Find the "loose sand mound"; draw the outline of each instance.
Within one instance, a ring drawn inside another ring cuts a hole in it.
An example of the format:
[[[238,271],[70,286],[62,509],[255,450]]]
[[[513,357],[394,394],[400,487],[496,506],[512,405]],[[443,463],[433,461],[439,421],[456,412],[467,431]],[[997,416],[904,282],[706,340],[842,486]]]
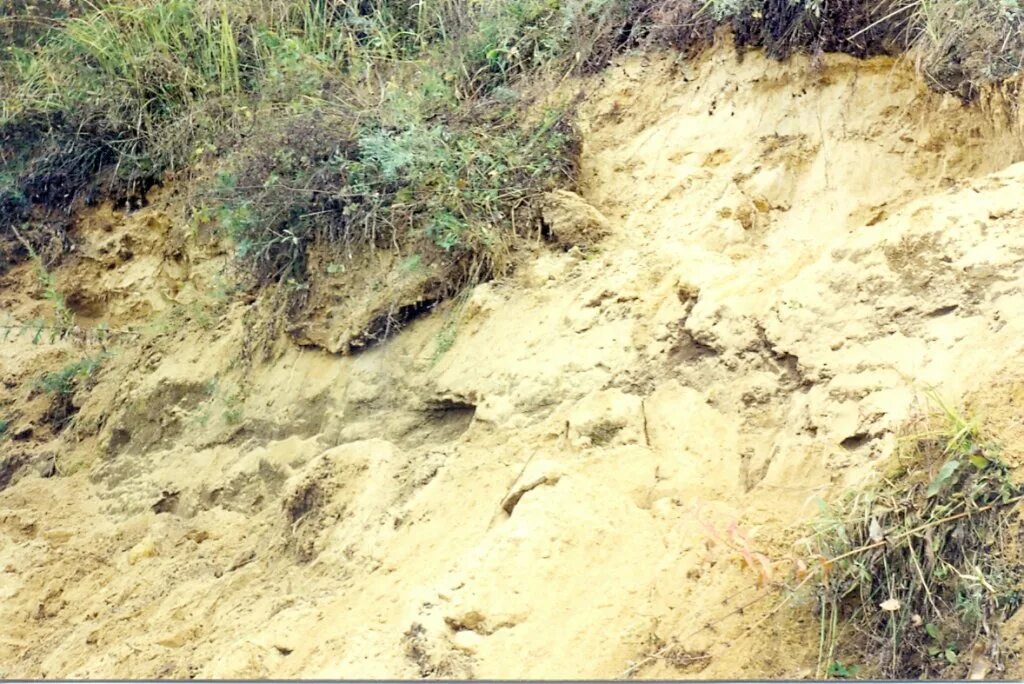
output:
[[[794,603],[778,611],[723,541],[783,558],[822,497],[862,480],[894,447],[893,431],[923,406],[926,387],[954,399],[1020,374],[1024,334],[1024,167],[1019,136],[982,111],[927,92],[905,65],[840,57],[774,63],[752,53],[739,62],[727,46],[685,64],[665,54],[630,58],[585,84],[582,197],[553,196],[546,215],[558,248],[538,251],[513,279],[478,286],[465,300],[447,303],[389,342],[351,357],[269,343],[258,306],[217,300],[217,248],[196,246],[174,197],[166,193],[131,216],[102,212],[83,218],[76,235],[85,252],[58,271],[59,282],[78,289],[81,318],[150,326],[106,362],[91,393],[79,393],[75,424],[57,436],[38,426],[49,400],[30,389],[40,371],[100,350],[93,341],[32,345],[28,335],[0,345],[4,409],[19,416],[3,448],[12,467],[0,493],[0,675],[57,677],[471,677],[800,677],[815,672],[819,626],[809,606]],[[7,274],[1,296],[13,320],[28,321],[42,309],[29,265]],[[667,658],[643,659],[676,640]]]

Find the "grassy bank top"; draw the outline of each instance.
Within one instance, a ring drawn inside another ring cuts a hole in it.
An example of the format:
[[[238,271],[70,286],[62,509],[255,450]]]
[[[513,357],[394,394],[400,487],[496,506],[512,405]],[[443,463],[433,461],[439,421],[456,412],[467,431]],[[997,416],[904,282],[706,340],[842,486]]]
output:
[[[231,237],[244,270],[255,284],[307,280],[312,246],[398,248],[412,260],[441,264],[434,277],[448,292],[501,271],[539,192],[574,184],[576,143],[568,101],[541,107],[544,94],[568,76],[601,69],[618,52],[657,44],[691,52],[709,43],[717,25],[730,24],[740,47],[757,46],[780,58],[796,50],[842,51],[861,56],[913,50],[930,84],[969,99],[981,85],[1016,75],[1024,58],[1020,8],[1014,0],[799,1],[749,0],[359,0],[147,0],[112,2],[101,0],[1,0],[0,38],[0,268],[26,256],[24,241],[10,238],[14,225],[36,249],[69,241],[51,239],[66,227],[67,209],[108,195],[131,205],[170,172],[200,177],[193,208],[194,219]]]

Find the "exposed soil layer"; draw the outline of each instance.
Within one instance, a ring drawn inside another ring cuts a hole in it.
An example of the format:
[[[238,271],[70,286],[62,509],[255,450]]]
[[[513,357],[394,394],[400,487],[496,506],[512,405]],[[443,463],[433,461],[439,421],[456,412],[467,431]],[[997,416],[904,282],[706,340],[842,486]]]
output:
[[[663,53],[626,58],[584,83],[582,194],[550,196],[544,220],[550,237],[515,274],[421,313],[400,335],[357,354],[338,356],[280,340],[267,302],[241,302],[229,295],[226,249],[191,233],[173,189],[154,189],[145,208],[126,215],[105,205],[79,215],[71,234],[77,251],[55,272],[81,327],[64,340],[34,344],[30,333],[0,343],[0,417],[11,417],[0,461],[0,675],[11,677],[588,677],[804,677],[815,672],[819,625],[811,607],[797,601],[783,607],[721,540],[737,539],[772,558],[785,558],[816,503],[864,480],[894,448],[896,430],[925,405],[928,387],[953,400],[980,393],[996,408],[1018,401],[1024,344],[1024,167],[1020,131],[985,109],[929,92],[907,66],[887,58],[795,57],[783,64],[725,45],[687,63]],[[43,419],[50,400],[33,386],[39,373],[107,350],[99,372],[72,399],[75,420],[58,434]],[[30,263],[2,274],[0,305],[14,327],[50,315]],[[1020,629],[1010,624],[1005,676],[1019,675]],[[1012,448],[1024,445],[1005,409],[996,417]]]

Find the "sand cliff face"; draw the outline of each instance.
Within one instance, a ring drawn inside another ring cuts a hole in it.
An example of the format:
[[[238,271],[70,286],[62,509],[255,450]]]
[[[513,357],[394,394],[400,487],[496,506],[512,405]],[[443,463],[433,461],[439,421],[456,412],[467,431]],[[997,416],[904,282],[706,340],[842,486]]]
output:
[[[838,57],[780,64],[724,47],[689,63],[661,54],[630,57],[583,84],[583,190],[549,197],[547,215],[556,244],[538,249],[511,279],[489,283],[423,317],[388,343],[348,357],[282,343],[261,308],[229,297],[226,250],[193,235],[172,188],[156,193],[147,208],[125,215],[104,207],[82,216],[75,234],[79,249],[56,273],[84,330],[103,320],[113,328],[94,388],[74,396],[74,422],[58,434],[47,414],[51,399],[31,390],[39,373],[103,351],[95,333],[48,345],[23,334],[0,344],[3,410],[13,417],[0,492],[0,675],[57,677],[616,677],[798,677],[814,673],[818,624],[808,605],[779,606],[734,557],[738,547],[784,560],[820,498],[862,481],[894,447],[894,430],[923,408],[926,388],[956,400],[982,391],[1016,397],[1024,340],[1024,169],[1020,131],[995,114],[929,93],[905,64]],[[25,264],[4,276],[0,297],[14,325],[46,313],[32,268]],[[674,641],[669,657],[644,658]]]

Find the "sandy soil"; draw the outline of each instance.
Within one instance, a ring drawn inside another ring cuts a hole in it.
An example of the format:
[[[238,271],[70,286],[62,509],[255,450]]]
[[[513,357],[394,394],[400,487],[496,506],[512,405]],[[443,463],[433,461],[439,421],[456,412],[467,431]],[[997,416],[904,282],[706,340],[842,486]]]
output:
[[[1024,331],[1024,168],[1020,132],[988,112],[928,92],[905,64],[840,57],[775,63],[725,46],[688,63],[660,54],[630,57],[585,84],[582,197],[553,195],[548,216],[560,245],[538,248],[512,278],[478,287],[464,300],[446,303],[385,344],[350,357],[285,344],[264,326],[264,307],[229,297],[226,248],[193,233],[172,190],[158,192],[150,206],[127,216],[103,207],[83,216],[75,234],[80,253],[56,272],[84,330],[75,340],[37,344],[24,334],[0,343],[0,409],[14,416],[0,481],[0,675],[11,677],[806,677],[817,671],[818,622],[810,603],[782,599],[758,580],[782,581],[816,501],[863,481],[893,449],[897,427],[924,409],[929,387],[953,401],[998,386],[1005,397],[1018,396]],[[51,399],[32,390],[39,373],[102,350],[90,327],[101,320],[118,331],[92,390],[78,394],[75,422],[57,435],[44,418]],[[0,297],[7,320],[25,323],[48,311],[30,264],[4,275]],[[773,561],[768,578],[742,563],[756,552]],[[1020,427],[1002,411],[1008,435]]]

